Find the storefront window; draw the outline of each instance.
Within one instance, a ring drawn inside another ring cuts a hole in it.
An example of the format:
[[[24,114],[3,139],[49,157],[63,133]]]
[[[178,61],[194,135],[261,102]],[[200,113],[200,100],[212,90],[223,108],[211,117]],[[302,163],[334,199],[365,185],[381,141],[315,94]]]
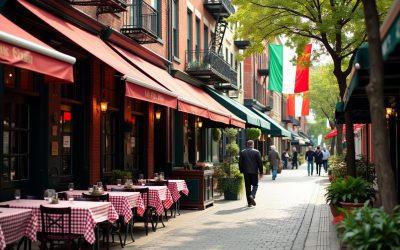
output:
[[[36,89],[36,85],[34,79],[34,75],[35,74],[30,71],[22,69],[19,69],[11,66],[5,65],[4,68],[4,74],[3,79],[5,88],[22,90],[25,91],[35,91]]]
[[[60,158],[61,162],[60,167],[60,175],[66,176],[68,175],[72,175],[72,157],[73,135],[72,137],[73,128],[72,123],[73,119],[73,115],[71,111],[69,106],[64,106],[65,110],[61,110],[60,115],[60,129],[61,129],[60,133],[62,142],[61,145],[62,148]]]
[[[109,173],[116,168],[115,163],[116,165],[115,155],[116,157],[116,141],[115,143],[116,137],[116,112],[110,112],[102,114],[102,122],[101,126],[102,134],[102,152],[101,156],[102,162],[101,161],[102,169],[102,173]]]
[[[29,126],[30,112],[28,104],[14,103],[4,103],[3,108],[3,170],[2,177],[4,181],[12,181],[28,179],[29,175],[29,135],[30,131]]]

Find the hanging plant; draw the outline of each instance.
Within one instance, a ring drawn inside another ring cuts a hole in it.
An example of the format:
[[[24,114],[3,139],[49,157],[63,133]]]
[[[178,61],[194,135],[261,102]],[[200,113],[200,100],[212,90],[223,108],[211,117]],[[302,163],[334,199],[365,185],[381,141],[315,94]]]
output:
[[[216,141],[220,141],[222,133],[220,128],[214,128],[212,134],[213,132],[212,137],[215,142]]]
[[[259,140],[259,139],[261,135],[261,130],[258,128],[247,128],[246,131],[247,138],[248,140],[252,140],[254,141]]]

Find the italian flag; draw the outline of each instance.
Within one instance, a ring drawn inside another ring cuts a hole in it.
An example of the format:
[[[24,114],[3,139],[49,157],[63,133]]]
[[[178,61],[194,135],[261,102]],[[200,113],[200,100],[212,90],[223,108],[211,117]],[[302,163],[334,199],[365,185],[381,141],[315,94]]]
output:
[[[287,115],[290,116],[296,117],[307,116],[309,115],[309,107],[310,103],[308,95],[308,92],[305,92],[301,94],[288,94],[287,97]]]
[[[308,90],[309,69],[309,65],[311,53],[312,45],[308,43],[304,48],[302,54],[298,56],[297,65],[296,67],[291,61],[294,57],[295,54],[294,51],[282,45],[269,44],[270,66],[270,72],[268,90],[280,93],[285,93],[289,94],[296,93],[300,93]]]

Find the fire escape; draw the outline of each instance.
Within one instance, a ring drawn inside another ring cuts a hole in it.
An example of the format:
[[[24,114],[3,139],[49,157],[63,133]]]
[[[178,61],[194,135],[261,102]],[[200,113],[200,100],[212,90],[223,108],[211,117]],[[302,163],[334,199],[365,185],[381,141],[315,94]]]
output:
[[[186,53],[186,72],[191,75],[198,78],[204,82],[215,86],[215,88],[222,90],[237,90],[237,73],[236,69],[232,68],[230,64],[226,62],[220,54],[225,33],[228,23],[224,20],[236,11],[229,0],[204,0],[204,6],[213,16],[216,21],[216,24],[213,36],[211,38],[209,49],[202,51],[188,50]]]
[[[64,0],[67,2],[71,4],[71,5],[90,6],[97,6],[97,9],[96,14],[98,15],[106,13],[118,13],[126,11],[127,4],[126,0]]]

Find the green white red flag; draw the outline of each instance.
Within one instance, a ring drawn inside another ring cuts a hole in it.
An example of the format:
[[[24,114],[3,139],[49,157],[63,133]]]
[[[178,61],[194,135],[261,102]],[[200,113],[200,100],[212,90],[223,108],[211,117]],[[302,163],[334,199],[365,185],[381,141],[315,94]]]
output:
[[[299,93],[309,90],[309,68],[312,45],[308,43],[304,48],[302,54],[298,56],[297,65],[296,67],[291,61],[294,57],[294,51],[289,48],[282,45],[270,44],[269,43],[270,66],[270,71],[268,89],[279,93],[284,93],[288,94]]]

